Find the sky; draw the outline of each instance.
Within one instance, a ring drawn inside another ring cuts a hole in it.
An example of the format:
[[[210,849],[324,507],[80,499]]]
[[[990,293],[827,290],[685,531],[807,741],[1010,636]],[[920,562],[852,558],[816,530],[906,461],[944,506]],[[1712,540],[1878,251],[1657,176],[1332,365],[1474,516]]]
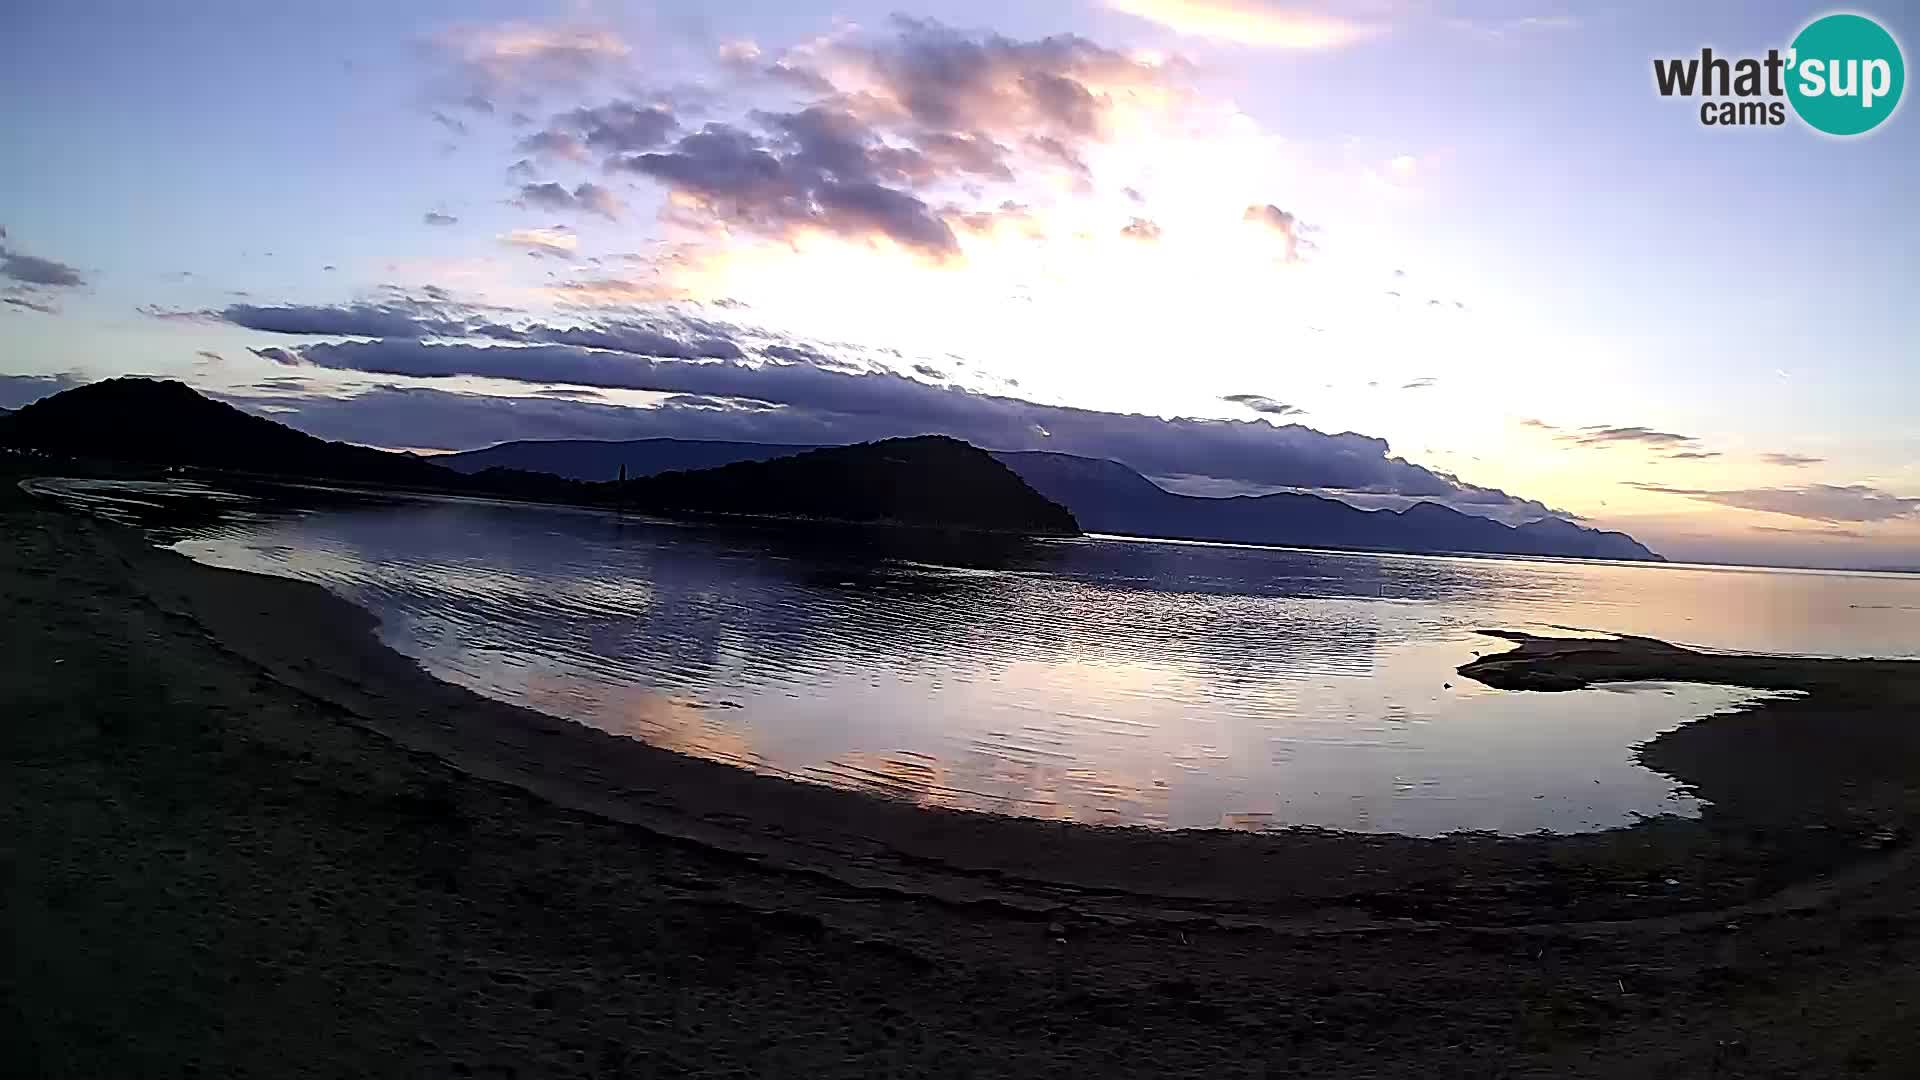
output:
[[[1920,124],[1906,107],[1867,136],[1835,139],[1804,126],[1705,128],[1694,103],[1655,92],[1651,61],[1693,54],[1765,55],[1829,8],[1809,4],[1217,0],[1087,0],[1053,3],[387,3],[134,5],[81,2],[11,4],[0,24],[0,289],[0,407],[112,374],[165,375],[321,436],[427,453],[521,438],[678,436],[824,444],[940,430],[995,449],[1051,449],[1121,460],[1176,490],[1215,495],[1308,489],[1374,507],[1431,499],[1514,523],[1556,513],[1691,561],[1868,567],[1920,567],[1920,305],[1915,305]],[[1920,40],[1920,12],[1862,7],[1903,42]]]

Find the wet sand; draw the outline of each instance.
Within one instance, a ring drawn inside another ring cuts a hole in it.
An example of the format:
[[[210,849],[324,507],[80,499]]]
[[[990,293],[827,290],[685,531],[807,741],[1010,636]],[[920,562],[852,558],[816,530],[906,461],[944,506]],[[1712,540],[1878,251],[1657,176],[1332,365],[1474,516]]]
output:
[[[31,502],[7,481],[0,493],[0,879],[0,1049],[28,1075],[1150,1075],[1911,1075],[1920,1064],[1920,875],[1909,846],[1920,808],[1920,664],[1709,656],[1651,642],[1527,640],[1461,670],[1495,686],[1545,691],[1612,679],[1696,680],[1805,693],[1691,724],[1650,743],[1642,759],[1709,801],[1703,816],[1581,836],[1405,838],[1297,830],[1266,834],[1099,829],[936,810],[744,773],[487,700],[432,678],[373,639],[370,616],[314,586],[209,568],[149,547],[133,532]]]

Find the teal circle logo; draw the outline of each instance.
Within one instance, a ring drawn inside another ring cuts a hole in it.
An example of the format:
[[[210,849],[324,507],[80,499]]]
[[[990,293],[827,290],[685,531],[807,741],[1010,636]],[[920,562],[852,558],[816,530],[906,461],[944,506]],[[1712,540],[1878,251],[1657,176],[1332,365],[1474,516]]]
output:
[[[1829,135],[1852,136],[1870,131],[1894,113],[1904,88],[1904,64],[1900,49],[1893,36],[1873,20],[1856,14],[1831,14],[1814,21],[1800,32],[1792,44],[1787,92],[1795,112],[1810,126]]]

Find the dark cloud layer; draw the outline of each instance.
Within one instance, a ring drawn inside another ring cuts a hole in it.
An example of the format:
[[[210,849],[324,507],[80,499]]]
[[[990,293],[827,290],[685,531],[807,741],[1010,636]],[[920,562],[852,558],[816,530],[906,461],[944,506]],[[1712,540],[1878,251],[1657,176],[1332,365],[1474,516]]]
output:
[[[55,260],[26,254],[8,247],[5,229],[0,229],[0,279],[11,283],[0,286],[0,310],[11,308],[47,314],[58,314],[57,291],[85,285],[84,276],[75,268]]]
[[[670,110],[656,105],[641,105],[633,102],[616,100],[601,106],[589,108],[583,107],[556,116],[547,131],[575,136],[589,148],[604,154],[650,150],[662,146],[680,124]]]
[[[84,278],[77,269],[55,260],[18,253],[0,247],[0,276],[31,285],[55,287],[75,287],[84,284]]]
[[[606,169],[653,180],[675,194],[672,212],[784,239],[811,229],[859,241],[885,240],[931,259],[950,259],[960,252],[946,209],[938,209],[921,193],[931,188],[977,191],[982,182],[1013,182],[1021,169],[1066,170],[1083,186],[1092,183],[1082,150],[1105,136],[1116,95],[1140,88],[1166,89],[1168,70],[1068,34],[1029,41],[958,31],[933,21],[898,18],[879,34],[862,34],[770,59],[745,42],[721,50],[721,67],[735,83],[778,83],[806,103],[793,111],[757,111],[713,120],[689,131],[675,113],[692,109],[676,95],[656,95],[652,101],[618,100],[563,112],[517,144],[522,153],[581,162],[599,159]],[[573,192],[523,176],[522,202],[559,209]],[[1129,234],[1150,239],[1151,222],[1142,222]]]
[[[615,167],[653,178],[700,205],[715,218],[781,236],[803,228],[816,228],[851,237],[887,237],[900,245],[939,258],[957,253],[957,242],[950,228],[920,198],[882,181],[899,182],[924,161],[917,153],[888,148],[849,114],[819,107],[788,114],[758,114],[761,122],[778,133],[769,141],[733,125],[714,123],[677,141],[667,152],[630,155],[616,160]]]
[[[244,328],[272,333],[296,335],[374,337],[429,335],[465,335],[472,324],[471,320],[438,315],[418,305],[400,304],[355,303],[341,306],[288,304],[267,306],[244,304],[232,305],[211,315],[215,318]]]
[[[487,324],[470,332],[500,343],[389,338],[327,342],[259,352],[277,361],[366,374],[422,378],[473,377],[677,394],[662,407],[635,412],[622,421],[647,422],[655,434],[771,442],[848,442],[930,432],[950,434],[993,449],[1047,449],[1121,461],[1148,475],[1205,476],[1259,485],[1427,496],[1470,508],[1547,514],[1547,508],[1394,458],[1386,441],[1353,433],[1331,435],[1297,425],[1277,426],[1268,422],[1152,417],[1047,405],[930,383],[889,371],[851,371],[804,362],[749,362],[736,344],[723,338],[689,339],[639,327],[515,327]],[[298,326],[306,333],[323,324],[336,334],[385,325],[394,313],[356,311],[337,323],[281,314],[265,320],[250,308],[242,316],[257,325]],[[450,435],[429,437],[435,418],[424,414],[389,430],[407,432],[408,446],[456,446]],[[796,347],[780,346],[784,356],[805,355]]]
[[[508,323],[435,304],[399,300],[390,302],[341,305],[233,305],[209,316],[248,329],[278,334],[379,339],[375,341],[345,344],[376,347],[360,354],[370,356],[399,350],[436,348],[420,338],[485,339],[489,341],[682,359],[740,359],[746,354],[718,328],[695,320],[664,317],[610,317],[566,326],[539,322]],[[299,350],[257,349],[256,353],[281,362],[293,362],[298,355],[325,355],[330,346],[316,345]],[[539,379],[529,374],[522,379],[601,385],[578,379]],[[520,359],[533,366],[540,355],[530,349]],[[390,374],[408,374],[407,370],[365,369]],[[466,344],[458,348],[487,350],[485,346]]]

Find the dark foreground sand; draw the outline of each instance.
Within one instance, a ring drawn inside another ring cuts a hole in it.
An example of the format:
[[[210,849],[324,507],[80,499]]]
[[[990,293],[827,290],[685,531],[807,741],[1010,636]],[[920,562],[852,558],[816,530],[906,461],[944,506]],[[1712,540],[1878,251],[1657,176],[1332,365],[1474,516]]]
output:
[[[0,1074],[11,1076],[1159,1076],[1920,1076],[1920,869],[1909,850],[1920,807],[1920,665],[1703,656],[1651,642],[1533,641],[1463,670],[1496,686],[1566,688],[1591,679],[1683,678],[1809,691],[1803,696],[1692,724],[1651,744],[1645,759],[1712,800],[1706,815],[1583,837],[1404,839],[1299,831],[1270,835],[1099,830],[917,809],[690,760],[482,699],[430,678],[372,641],[367,615],[311,586],[209,569],[146,547],[129,532],[32,503],[6,482],[0,499]]]

